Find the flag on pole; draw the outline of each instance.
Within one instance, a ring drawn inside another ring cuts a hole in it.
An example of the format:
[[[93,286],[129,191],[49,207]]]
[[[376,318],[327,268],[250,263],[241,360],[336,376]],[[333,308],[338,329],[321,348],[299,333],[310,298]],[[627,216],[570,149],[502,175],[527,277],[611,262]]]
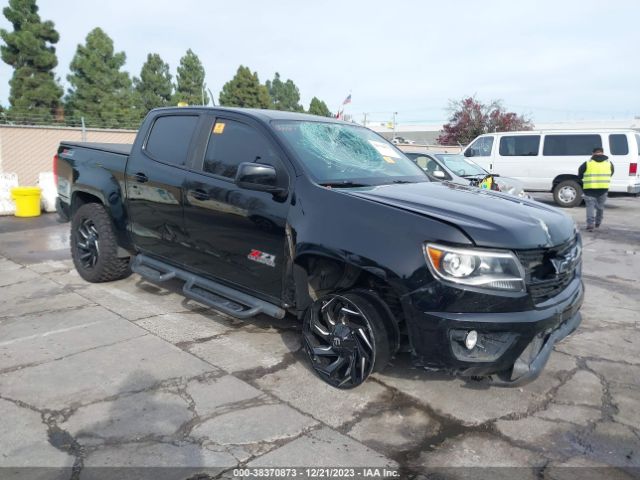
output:
[[[351,103],[351,94],[349,94],[345,99],[342,104],[343,105],[345,105]]]

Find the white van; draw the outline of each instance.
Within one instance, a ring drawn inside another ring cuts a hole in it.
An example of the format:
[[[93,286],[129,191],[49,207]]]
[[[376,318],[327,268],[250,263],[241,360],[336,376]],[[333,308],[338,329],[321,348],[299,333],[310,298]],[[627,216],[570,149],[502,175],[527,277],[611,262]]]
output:
[[[603,129],[599,130],[560,130],[508,132],[485,134],[478,137],[464,149],[463,154],[492,172],[523,181],[526,191],[548,191],[553,192],[555,202],[562,207],[574,207],[582,202],[582,192],[578,174],[578,167],[591,157],[594,148],[601,147],[614,165],[615,172],[611,180],[610,191],[636,194],[640,192],[640,173],[638,169],[640,149],[640,132],[629,129]]]

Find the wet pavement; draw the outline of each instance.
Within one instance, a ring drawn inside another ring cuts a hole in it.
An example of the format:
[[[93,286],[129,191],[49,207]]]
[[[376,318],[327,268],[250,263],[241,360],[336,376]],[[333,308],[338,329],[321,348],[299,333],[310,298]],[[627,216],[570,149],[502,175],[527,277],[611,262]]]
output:
[[[609,199],[604,226],[594,233],[584,233],[584,277],[587,290],[580,329],[558,345],[539,379],[520,388],[499,388],[412,368],[408,358],[400,354],[389,367],[355,390],[341,392],[323,384],[310,370],[300,349],[300,329],[296,320],[261,317],[244,322],[225,317],[179,295],[179,283],[156,286],[135,275],[114,283],[88,284],[73,270],[68,251],[68,224],[59,224],[54,214],[32,219],[0,218],[0,477],[12,467],[48,467],[52,470],[29,470],[29,477],[113,478],[114,472],[103,467],[174,467],[154,471],[154,478],[209,478],[197,472],[231,479],[234,468],[312,466],[394,467],[405,478],[635,478],[640,469],[640,198],[620,197]],[[584,226],[584,208],[567,211]]]

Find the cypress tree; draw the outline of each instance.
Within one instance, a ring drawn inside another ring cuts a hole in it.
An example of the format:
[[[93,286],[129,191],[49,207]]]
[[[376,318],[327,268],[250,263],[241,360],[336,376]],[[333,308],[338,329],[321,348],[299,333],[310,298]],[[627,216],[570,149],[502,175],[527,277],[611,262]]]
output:
[[[248,67],[240,65],[235,76],[223,86],[219,99],[220,105],[237,107],[260,108],[266,109],[270,107],[271,103],[271,99],[266,86],[261,84],[256,73],[252,73]]]
[[[197,55],[189,48],[186,53],[180,60],[180,64],[177,69],[175,94],[173,100],[174,104],[181,102],[191,105],[207,105],[209,102],[209,98],[206,92],[205,75],[205,70]]]
[[[138,105],[142,111],[147,112],[154,108],[170,106],[172,103],[172,77],[169,70],[169,65],[163,61],[159,54],[148,54],[147,60],[142,67],[140,77],[133,80],[136,92]]]
[[[66,77],[72,87],[68,90],[66,106],[72,120],[76,125],[83,116],[89,126],[96,126],[116,128],[136,128],[143,113],[135,106],[131,80],[128,73],[120,70],[125,65],[126,57],[125,52],[114,52],[113,40],[100,28],[96,28],[87,35],[85,44],[78,46],[70,67],[71,73]]]
[[[332,114],[324,101],[322,101],[316,97],[313,97],[310,103],[308,113],[315,115],[328,117],[332,117]]]
[[[13,26],[13,32],[0,29],[0,36],[6,45],[0,46],[1,59],[15,69],[10,82],[10,115],[13,119],[33,123],[42,123],[51,121],[56,110],[59,106],[63,91],[55,78],[53,70],[58,64],[54,46],[60,38],[51,21],[42,21],[39,15],[36,0],[9,0],[9,5],[3,9],[3,14]]]
[[[267,80],[266,85],[271,98],[272,108],[279,110],[298,112],[303,112],[304,110],[300,103],[300,96],[299,89],[292,80],[288,79],[284,82],[280,79],[280,75],[276,72],[273,81]]]

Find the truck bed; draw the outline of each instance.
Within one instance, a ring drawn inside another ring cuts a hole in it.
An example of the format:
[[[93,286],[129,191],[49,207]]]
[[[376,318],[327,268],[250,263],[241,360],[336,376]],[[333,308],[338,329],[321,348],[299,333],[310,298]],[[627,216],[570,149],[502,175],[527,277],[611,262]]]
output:
[[[110,143],[84,142],[75,142],[63,141],[60,145],[74,147],[79,147],[102,151],[124,155],[129,155],[132,148],[132,144]]]

